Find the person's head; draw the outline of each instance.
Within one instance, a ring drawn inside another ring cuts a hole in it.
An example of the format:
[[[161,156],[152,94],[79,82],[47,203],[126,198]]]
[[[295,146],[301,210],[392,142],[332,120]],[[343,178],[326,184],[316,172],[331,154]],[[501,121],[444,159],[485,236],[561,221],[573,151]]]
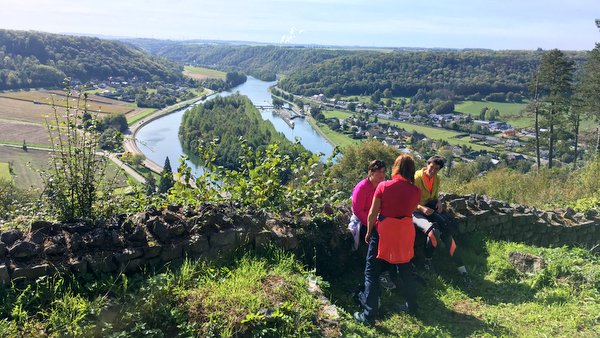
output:
[[[427,165],[425,170],[425,174],[430,177],[432,177],[436,175],[444,166],[445,162],[444,158],[441,157],[436,155],[437,156],[433,156],[427,160]]]
[[[399,175],[411,182],[414,183],[415,163],[411,156],[407,154],[402,154],[396,158],[392,171],[392,175]]]
[[[386,167],[384,162],[380,160],[374,160],[369,163],[368,170],[368,175],[370,179],[376,183],[382,182],[385,178]]]

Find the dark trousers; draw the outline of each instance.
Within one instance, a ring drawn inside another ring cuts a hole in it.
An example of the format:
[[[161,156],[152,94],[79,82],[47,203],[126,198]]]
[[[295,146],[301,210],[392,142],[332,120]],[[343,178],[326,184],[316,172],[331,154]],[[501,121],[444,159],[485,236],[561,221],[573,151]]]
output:
[[[444,243],[446,248],[453,259],[458,266],[464,265],[458,251],[458,246],[454,239],[454,235],[457,230],[456,223],[452,217],[445,213],[439,213],[435,211],[430,215],[428,216],[416,211],[413,215],[413,222],[418,229],[426,235],[426,246],[425,244],[424,254],[426,258],[432,258],[434,253],[440,242]]]
[[[370,321],[373,321],[377,315],[379,308],[379,300],[381,292],[379,278],[383,268],[388,262],[376,258],[378,250],[379,237],[378,232],[374,229],[372,233],[368,248],[366,260],[365,273],[364,291],[360,292],[359,296],[359,300],[362,307],[365,318]],[[415,313],[417,308],[416,299],[416,283],[413,276],[411,263],[394,264],[395,270],[391,273],[402,280],[402,292],[408,304],[409,311]]]

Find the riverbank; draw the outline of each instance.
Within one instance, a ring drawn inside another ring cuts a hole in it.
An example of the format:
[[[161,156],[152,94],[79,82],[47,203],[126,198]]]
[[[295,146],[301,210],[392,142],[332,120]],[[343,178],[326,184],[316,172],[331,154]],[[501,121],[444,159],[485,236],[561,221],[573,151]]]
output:
[[[136,141],[136,135],[140,128],[157,119],[165,116],[190,106],[198,102],[209,98],[210,97],[218,94],[216,91],[207,96],[205,95],[200,96],[184,101],[178,103],[174,105],[164,108],[129,126],[129,133],[124,136],[124,150],[133,154],[138,154],[145,155],[139,148]],[[143,165],[152,171],[158,174],[162,172],[163,167],[145,156],[143,163]]]

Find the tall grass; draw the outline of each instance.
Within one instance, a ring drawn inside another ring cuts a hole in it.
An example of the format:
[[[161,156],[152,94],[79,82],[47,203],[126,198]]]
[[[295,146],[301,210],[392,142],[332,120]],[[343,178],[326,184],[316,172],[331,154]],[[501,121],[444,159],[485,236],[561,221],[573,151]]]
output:
[[[583,211],[593,208],[600,209],[599,201],[600,197],[600,180],[598,180],[598,173],[600,169],[600,158],[588,162],[584,167],[574,170],[568,167],[549,169],[545,168],[525,174],[506,168],[492,170],[483,175],[468,182],[458,182],[452,179],[448,180],[447,185],[441,189],[462,194],[476,193],[483,194],[512,203],[516,203],[543,208],[562,208],[571,207]]]

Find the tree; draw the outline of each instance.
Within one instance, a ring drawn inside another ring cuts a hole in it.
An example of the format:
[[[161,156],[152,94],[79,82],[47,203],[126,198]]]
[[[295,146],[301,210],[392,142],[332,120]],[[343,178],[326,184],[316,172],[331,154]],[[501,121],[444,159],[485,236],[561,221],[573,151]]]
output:
[[[382,97],[382,93],[378,90],[377,90],[372,94],[371,99],[372,103],[377,104],[379,103]]]
[[[542,61],[539,67],[539,86],[540,94],[542,94],[543,104],[540,111],[549,130],[549,145],[548,166],[550,169],[553,165],[554,147],[556,135],[555,128],[559,127],[565,120],[570,107],[570,100],[572,93],[572,81],[574,69],[574,62],[568,59],[566,55],[558,49],[555,49],[542,56]]]
[[[159,193],[164,193],[168,192],[168,190],[174,186],[174,182],[173,175],[169,159],[170,158],[166,157],[159,183],[158,190]]]
[[[489,108],[486,106],[484,106],[480,111],[479,116],[479,120],[485,120],[486,114]]]
[[[154,177],[154,174],[150,173],[146,178],[145,189],[146,187],[146,195],[150,196],[154,194],[156,191],[156,181]]]
[[[356,111],[356,103],[352,102],[350,102],[347,106],[348,109],[353,112]]]
[[[579,96],[582,100],[582,109],[589,118],[597,122],[597,131],[596,154],[600,156],[600,42],[595,47],[589,54],[589,58],[584,67],[584,77],[578,89]],[[597,19],[596,24],[600,23]]]

